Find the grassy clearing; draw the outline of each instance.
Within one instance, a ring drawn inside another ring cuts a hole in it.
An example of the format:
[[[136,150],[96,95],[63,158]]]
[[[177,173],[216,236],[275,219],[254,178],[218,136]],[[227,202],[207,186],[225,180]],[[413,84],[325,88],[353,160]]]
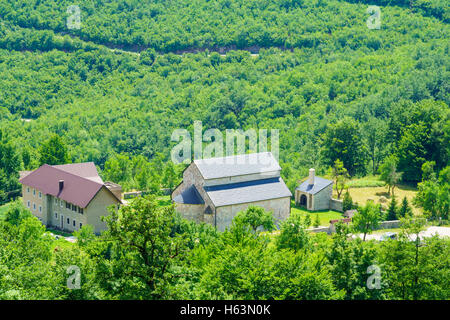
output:
[[[372,200],[376,203],[382,204],[385,208],[390,204],[391,196],[387,192],[388,188],[383,186],[384,187],[379,187],[349,188],[348,190],[352,198],[354,203],[358,203],[360,205],[364,205],[368,200]],[[412,200],[417,193],[417,189],[413,187],[406,185],[401,185],[396,188],[395,189],[394,193],[397,200],[398,204],[400,204],[405,195],[409,203],[412,208],[415,215],[420,215],[422,212],[420,208],[416,208],[412,203]],[[388,200],[384,203],[380,201],[381,197],[384,197]],[[334,197],[338,197],[337,196],[334,190]]]
[[[379,180],[379,176],[366,176],[366,177],[354,179],[351,180],[346,183],[346,186],[350,188],[358,188],[377,187],[382,187],[386,184],[384,182]]]
[[[311,212],[302,207],[295,206],[295,204],[292,200],[291,205],[291,215],[294,214],[299,214],[304,218],[309,212],[311,219],[313,225],[316,217],[316,213],[319,217],[320,225],[323,226],[328,226],[330,220],[338,219],[342,219],[343,218],[342,213],[335,211],[330,210],[318,211]]]

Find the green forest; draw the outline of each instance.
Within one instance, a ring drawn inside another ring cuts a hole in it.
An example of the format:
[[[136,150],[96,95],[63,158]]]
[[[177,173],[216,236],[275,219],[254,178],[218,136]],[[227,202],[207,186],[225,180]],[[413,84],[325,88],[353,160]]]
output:
[[[399,183],[418,189],[414,204],[431,220],[447,221],[450,208],[450,51],[450,4],[444,0],[266,0],[85,0],[77,2],[80,13],[80,29],[67,28],[72,0],[0,0],[0,206],[0,236],[0,299],[450,299],[450,241],[433,237],[424,244],[407,240],[424,226],[406,218],[399,240],[379,243],[347,240],[352,231],[341,225],[333,236],[305,232],[312,222],[293,214],[275,235],[254,229],[246,211],[241,213],[223,234],[208,226],[185,221],[160,196],[180,183],[185,165],[170,162],[171,133],[178,128],[193,130],[194,120],[202,121],[204,129],[278,129],[280,134],[280,164],[282,177],[292,192],[313,167],[319,175],[333,175],[341,168],[348,179],[378,176],[393,190]],[[40,165],[85,162],[94,161],[103,179],[121,184],[124,191],[140,190],[150,194],[121,209],[120,214],[131,217],[124,222],[112,214],[108,219],[109,231],[97,238],[87,226],[77,234],[78,242],[72,246],[50,237],[37,219],[31,217],[16,198],[20,195],[19,171],[37,169]],[[65,266],[69,264],[82,267],[82,290],[67,290]],[[375,263],[382,266],[382,289],[370,290],[366,288],[367,267]],[[368,5],[380,6],[380,29],[368,28]],[[369,213],[375,209],[361,204]]]
[[[162,206],[153,195],[140,198],[107,217],[108,230],[97,238],[87,226],[75,232],[78,242],[72,244],[63,239],[56,240],[45,231],[45,227],[18,202],[11,206],[4,221],[0,221],[0,299],[240,299],[269,299],[307,300],[328,299],[338,300],[387,299],[449,299],[450,248],[449,241],[436,237],[428,238],[423,241],[410,241],[411,236],[418,234],[424,227],[420,220],[405,223],[398,240],[379,242],[347,239],[351,231],[344,225],[337,225],[337,232],[330,237],[324,233],[310,234],[304,230],[309,223],[293,214],[281,226],[277,236],[256,230],[261,226],[273,231],[273,219],[271,214],[254,207],[238,214],[230,227],[223,234],[210,225],[189,222],[176,214],[171,206]],[[79,287],[76,291],[68,287],[68,276],[73,276],[74,270],[67,272],[68,266],[77,266],[80,276]],[[378,266],[380,282],[372,287],[368,278],[375,270],[368,273],[368,266]]]

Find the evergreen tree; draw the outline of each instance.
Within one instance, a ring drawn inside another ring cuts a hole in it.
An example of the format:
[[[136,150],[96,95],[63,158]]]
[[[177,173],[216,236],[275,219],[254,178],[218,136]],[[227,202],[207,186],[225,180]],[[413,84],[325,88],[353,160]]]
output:
[[[406,196],[405,196],[402,201],[401,206],[399,209],[398,214],[398,218],[407,218],[412,217],[412,209],[409,204],[407,199]]]
[[[312,221],[311,217],[309,213],[307,213],[305,217],[304,222],[305,228],[307,228],[311,226],[312,222]]]
[[[348,191],[347,189],[347,191],[344,195],[343,200],[343,211],[351,210],[353,207],[353,202],[351,197]]]
[[[392,220],[397,220],[397,213],[398,209],[397,206],[397,202],[395,196],[393,196],[391,200],[390,204],[388,208],[387,216],[387,220],[391,221]]]

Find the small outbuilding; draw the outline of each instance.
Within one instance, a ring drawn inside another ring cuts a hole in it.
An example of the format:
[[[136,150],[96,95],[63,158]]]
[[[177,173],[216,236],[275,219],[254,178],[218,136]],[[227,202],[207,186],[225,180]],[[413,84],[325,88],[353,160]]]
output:
[[[321,177],[315,176],[315,169],[310,169],[308,179],[302,183],[296,188],[295,193],[295,199],[296,205],[302,206],[311,211],[326,210],[331,209],[339,211],[342,211],[342,201],[332,199],[333,181]]]

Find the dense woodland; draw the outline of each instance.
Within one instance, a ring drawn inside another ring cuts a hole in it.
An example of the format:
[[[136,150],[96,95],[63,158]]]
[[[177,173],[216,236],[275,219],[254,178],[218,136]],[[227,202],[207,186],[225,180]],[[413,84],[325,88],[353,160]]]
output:
[[[241,0],[119,1],[80,1],[81,29],[66,29],[67,8],[72,1],[0,1],[0,203],[10,202],[17,196],[19,171],[34,169],[44,164],[95,161],[103,178],[121,184],[125,190],[139,189],[156,195],[179,184],[184,166],[169,162],[173,129],[186,128],[192,131],[194,120],[202,120],[204,129],[279,129],[282,175],[291,191],[313,166],[319,175],[329,174],[340,163],[351,178],[379,173],[391,189],[398,181],[419,187],[418,204],[429,217],[448,219],[450,186],[448,165],[450,149],[449,36],[449,3],[443,0],[374,1],[298,0],[245,1]],[[148,263],[157,281],[129,273],[139,257],[111,227],[108,241],[89,241],[53,254],[51,241],[40,236],[44,231],[37,220],[21,218],[20,223],[1,222],[0,297],[47,298],[102,298],[289,298],[293,299],[336,298],[448,298],[449,243],[435,238],[419,249],[407,240],[376,245],[364,241],[346,242],[346,230],[331,238],[304,235],[304,222],[299,222],[299,244],[275,245],[264,237],[258,237],[241,222],[224,234],[180,220],[173,214],[172,228],[160,230],[160,242],[168,234],[182,242],[179,257],[166,265],[177,282],[170,282],[153,263]],[[33,291],[35,281],[62,281],[63,273],[53,277],[41,276],[60,272],[53,259],[71,260],[75,255],[93,278],[82,278],[87,289],[75,293],[50,282],[36,285],[41,291]],[[397,278],[389,278],[389,289],[378,291],[377,296],[363,287],[360,271],[374,258],[401,273]],[[381,9],[381,29],[370,29],[366,26],[368,5],[379,5]],[[7,260],[24,267],[14,290],[5,290],[12,282]],[[408,278],[423,269],[425,282],[441,281],[439,289],[419,288],[420,281]],[[26,248],[6,240],[27,233]],[[409,260],[417,250],[427,258],[412,266]],[[4,256],[7,246],[13,246],[18,260]],[[110,283],[108,276],[123,275],[117,283]],[[352,260],[339,270],[339,262],[344,257]],[[284,289],[279,292],[264,291],[269,286]],[[348,277],[336,283],[340,271]],[[233,265],[236,269],[220,270],[225,265]],[[38,267],[37,273],[29,274],[29,269]]]
[[[222,233],[216,231],[213,226],[185,221],[175,213],[172,206],[162,206],[152,195],[135,201],[107,218],[109,230],[98,237],[86,226],[75,233],[78,239],[77,244],[71,244],[64,239],[56,240],[45,232],[45,227],[18,202],[11,207],[4,221],[0,221],[0,299],[302,299],[449,299],[450,251],[449,241],[435,237],[418,241],[412,239],[424,228],[420,221],[405,220],[398,240],[379,242],[348,239],[351,231],[344,225],[337,225],[337,233],[330,237],[324,233],[310,234],[305,231],[309,222],[293,214],[281,225],[279,234],[274,236],[258,231],[260,226],[273,231],[272,214],[254,207],[237,215],[231,227]],[[80,278],[78,283],[74,276],[78,269]],[[372,281],[369,277],[374,275],[376,279]]]

